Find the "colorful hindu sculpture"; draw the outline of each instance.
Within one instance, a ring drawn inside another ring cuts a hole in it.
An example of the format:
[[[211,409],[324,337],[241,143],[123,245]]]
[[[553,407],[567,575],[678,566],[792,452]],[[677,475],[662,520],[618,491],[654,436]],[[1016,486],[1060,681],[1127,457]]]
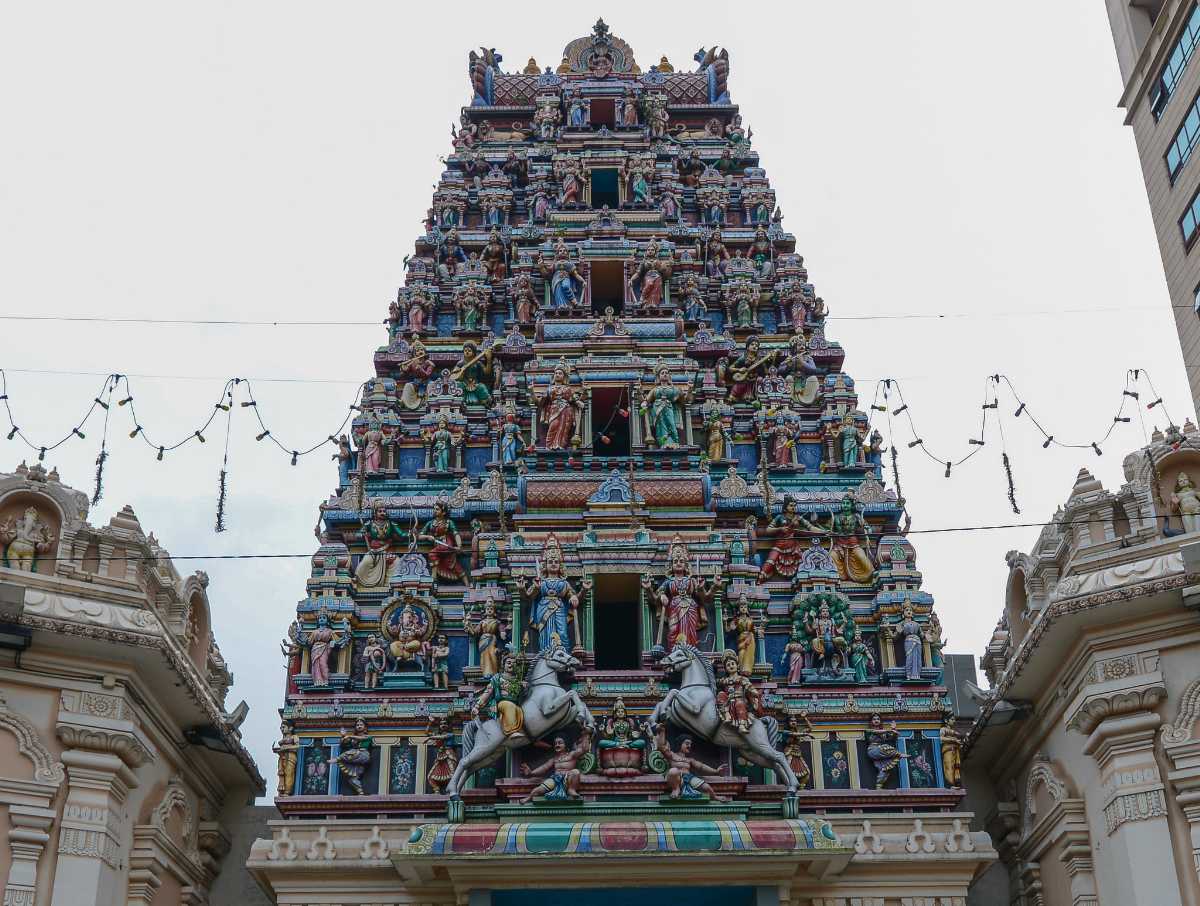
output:
[[[1200,531],[1200,495],[1187,472],[1181,471],[1177,477],[1174,491],[1171,497],[1171,503],[1179,514],[1185,532],[1190,533]]]
[[[352,729],[343,729],[340,737],[338,754],[328,761],[339,767],[341,776],[356,795],[363,795],[362,777],[371,758],[370,752],[374,740],[368,735],[366,721],[360,718],[355,721]]]
[[[579,597],[565,577],[561,551],[555,541],[546,546],[545,559],[533,584],[524,576],[517,577],[517,587],[522,598],[531,601],[530,623],[537,636],[540,650],[544,651],[557,646],[569,646],[572,642],[568,630],[569,623],[575,626],[574,645],[579,646],[578,624],[575,618],[575,611],[579,603]]]
[[[944,782],[949,787],[962,787],[961,757],[962,738],[953,725],[955,718],[953,712],[946,712],[939,732]]]
[[[828,790],[862,816],[923,811],[939,781],[938,810],[957,804],[962,741],[943,715],[943,634],[920,577],[874,409],[862,404],[796,236],[786,230],[764,162],[728,93],[729,57],[717,47],[704,48],[685,73],[665,61],[642,70],[628,45],[601,24],[568,45],[556,67],[505,72],[496,49],[475,49],[468,106],[457,119],[423,226],[400,262],[404,284],[385,298],[377,342],[362,350],[363,389],[346,434],[335,439],[314,554],[284,650],[288,674],[279,744],[279,808],[285,818],[302,816],[317,796],[328,819],[375,820],[377,790],[397,820],[431,820],[430,797],[443,796],[446,820],[521,822],[534,816],[569,822],[617,803],[633,823],[672,822],[670,798],[688,798],[688,821],[733,820],[746,808],[721,802],[713,787],[762,816],[797,818]],[[48,571],[65,523],[19,493],[0,500],[0,567]],[[1162,475],[1164,498],[1185,531],[1200,530],[1200,493],[1177,468]],[[53,481],[39,467],[25,468],[26,482]],[[895,770],[910,745],[910,770]]]
[[[494,599],[488,598],[484,606],[484,613],[480,617],[474,609],[468,613],[466,623],[466,632],[475,639],[477,649],[479,666],[484,677],[490,677],[499,671],[499,658],[500,646],[504,640],[504,626],[497,615],[496,605]]]
[[[19,516],[0,523],[0,544],[4,544],[4,556],[3,565],[21,571],[32,572],[36,571],[36,562],[38,554],[45,554],[52,550],[55,539],[49,528],[41,519],[36,508],[31,506],[26,508]]]

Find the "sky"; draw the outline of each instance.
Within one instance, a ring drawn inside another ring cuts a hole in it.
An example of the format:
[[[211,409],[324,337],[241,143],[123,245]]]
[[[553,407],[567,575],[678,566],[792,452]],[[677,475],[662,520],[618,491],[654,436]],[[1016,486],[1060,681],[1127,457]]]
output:
[[[1092,0],[995,4],[923,0],[740,6],[694,0],[669,19],[638,4],[455,4],[453,11],[396,3],[330,4],[296,1],[184,5],[147,2],[0,5],[0,231],[0,316],[337,321],[321,326],[200,326],[0,319],[0,362],[17,425],[40,445],[70,432],[110,371],[129,375],[141,425],[162,444],[189,437],[208,417],[227,377],[249,377],[260,415],[287,450],[307,448],[337,429],[385,334],[382,325],[450,145],[448,127],[468,99],[467,52],[482,45],[500,49],[511,72],[533,55],[544,67],[601,15],[646,69],[664,54],[681,69],[702,44],[730,50],[730,84],[817,290],[831,309],[826,334],[843,345],[865,409],[882,378],[898,379],[919,435],[939,461],[972,451],[990,374],[1007,375],[1031,411],[1057,438],[1087,444],[1109,430],[1130,368],[1147,369],[1166,405],[1142,414],[1147,428],[1193,415],[1131,130],[1115,105],[1122,89],[1104,8]],[[180,571],[207,570],[215,634],[236,679],[228,702],[249,701],[244,740],[269,777],[284,686],[280,639],[305,589],[318,506],[336,487],[329,447],[298,461],[262,441],[251,409],[234,407],[228,450],[227,532],[212,532],[225,435],[219,419],[205,436],[158,461],[142,440],[128,440],[129,412],[113,407],[103,495],[90,518],[101,525],[126,503],[174,556],[288,552],[297,558],[179,561]],[[903,415],[894,421],[902,487],[912,516],[917,559],[955,652],[981,653],[1003,607],[1006,551],[1031,547],[1037,528],[921,533],[925,530],[1048,520],[1085,465],[1112,490],[1122,483],[1121,459],[1144,442],[1138,412],[1095,452],[1050,447],[1002,389],[999,408],[1022,514],[1011,512],[994,421],[976,457],[951,471],[919,455]],[[99,420],[46,458],[66,483],[90,492],[101,431]],[[37,455],[0,434],[0,470]]]

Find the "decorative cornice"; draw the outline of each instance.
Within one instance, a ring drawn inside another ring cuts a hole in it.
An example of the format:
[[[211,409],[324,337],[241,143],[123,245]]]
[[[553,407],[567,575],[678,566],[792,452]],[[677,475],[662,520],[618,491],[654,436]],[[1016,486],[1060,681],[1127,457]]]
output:
[[[1080,692],[1068,710],[1067,728],[1088,735],[1106,718],[1152,710],[1167,698],[1166,684],[1160,672],[1148,674],[1138,674],[1124,679],[1087,685]]]
[[[121,728],[109,728],[77,724],[60,720],[56,727],[56,734],[66,748],[115,754],[130,768],[137,768],[154,760],[155,755],[131,726],[129,730]]]

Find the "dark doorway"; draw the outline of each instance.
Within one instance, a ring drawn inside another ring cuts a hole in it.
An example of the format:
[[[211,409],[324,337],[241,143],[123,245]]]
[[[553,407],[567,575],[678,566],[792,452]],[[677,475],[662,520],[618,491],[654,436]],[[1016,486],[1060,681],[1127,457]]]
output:
[[[618,183],[618,170],[614,168],[597,168],[590,171],[591,198],[591,207],[597,210],[607,205],[611,210],[619,207],[620,201]]]
[[[595,127],[606,126],[611,129],[615,127],[615,101],[610,98],[592,98],[589,107],[591,125]]]
[[[641,653],[640,634],[639,576],[633,574],[595,575],[593,624],[594,634],[595,666],[599,670],[634,670],[640,668]]]
[[[623,310],[624,292],[624,267],[622,261],[598,260],[590,262],[590,295],[593,312],[602,315],[610,306],[616,314]]]
[[[592,441],[593,453],[597,456],[609,456],[626,457],[630,455],[631,445],[629,420],[630,416],[630,400],[628,391],[624,388],[592,388]]]
[[[610,906],[616,902],[626,906],[659,906],[664,903],[685,903],[689,906],[752,906],[756,902],[778,902],[774,887],[765,889],[768,896],[757,900],[755,887],[615,887],[621,880],[614,877],[612,886],[588,889],[537,889],[493,891],[490,896],[490,906],[562,906],[567,903],[573,906]],[[547,848],[546,852],[558,852]]]

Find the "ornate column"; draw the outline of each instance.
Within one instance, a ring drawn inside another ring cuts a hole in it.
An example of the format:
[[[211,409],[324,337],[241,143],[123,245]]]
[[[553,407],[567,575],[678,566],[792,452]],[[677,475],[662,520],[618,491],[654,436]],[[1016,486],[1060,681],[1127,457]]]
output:
[[[1182,902],[1177,882],[1149,885],[1137,882],[1143,878],[1175,879],[1171,834],[1168,825],[1164,785],[1155,759],[1154,739],[1162,718],[1152,711],[1167,695],[1161,672],[1136,673],[1084,686],[1068,709],[1067,727],[1088,735],[1083,751],[1094,758],[1100,770],[1104,805],[1104,824],[1108,839],[1105,861],[1107,883],[1116,902],[1132,906],[1173,906]]]
[[[8,835],[11,857],[11,863],[7,882],[4,888],[3,906],[34,906],[37,886],[38,861],[50,839],[49,831],[54,819],[54,810],[13,804],[9,806],[9,817],[10,829]]]
[[[1200,714],[1200,679],[1196,679],[1186,688],[1180,697],[1180,703],[1174,722],[1163,725],[1160,735],[1163,750],[1172,767],[1168,774],[1176,799],[1188,822],[1194,871],[1200,878],[1200,739],[1196,738],[1194,730]]]
[[[140,730],[130,721],[60,710],[56,733],[66,748],[61,757],[67,772],[67,790],[61,823],[58,857],[51,906],[72,906],[80,902],[117,903],[121,884],[123,826],[127,819],[123,809],[129,790],[138,785],[133,770],[156,757]],[[107,713],[123,715],[124,702],[118,696],[103,696],[114,700],[117,708]]]

